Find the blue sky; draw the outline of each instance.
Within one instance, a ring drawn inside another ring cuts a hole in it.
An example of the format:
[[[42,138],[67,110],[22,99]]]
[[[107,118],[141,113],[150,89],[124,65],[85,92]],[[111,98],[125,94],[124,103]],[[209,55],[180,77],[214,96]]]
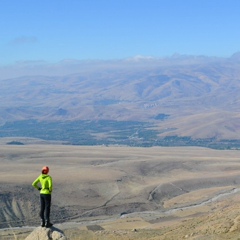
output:
[[[66,59],[76,59],[80,60],[93,59],[119,59],[132,57],[138,55],[158,57],[172,56],[174,53],[194,55],[201,55],[227,57],[240,50],[240,0],[234,0],[40,0],[1,0],[0,15],[0,66],[13,64],[19,61],[39,61],[56,62]]]

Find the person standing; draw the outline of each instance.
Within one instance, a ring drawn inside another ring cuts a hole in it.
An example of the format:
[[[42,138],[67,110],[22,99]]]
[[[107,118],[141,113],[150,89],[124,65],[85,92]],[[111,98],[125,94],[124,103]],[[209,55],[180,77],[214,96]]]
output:
[[[53,189],[52,178],[49,174],[48,176],[49,171],[49,167],[48,166],[44,166],[42,169],[42,173],[41,174],[32,184],[33,187],[40,191],[40,205],[41,203],[40,210],[41,226],[44,227],[50,228],[53,224],[50,221],[51,198],[51,194]],[[40,187],[39,185],[40,183]]]

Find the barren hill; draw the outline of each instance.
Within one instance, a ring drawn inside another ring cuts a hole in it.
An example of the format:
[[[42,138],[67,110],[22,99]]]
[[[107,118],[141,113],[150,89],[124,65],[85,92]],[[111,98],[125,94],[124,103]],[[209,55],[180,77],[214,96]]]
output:
[[[11,239],[21,240],[39,226],[39,192],[31,186],[32,181],[38,176],[42,165],[49,165],[54,187],[52,198],[52,206],[51,219],[55,227],[62,230],[70,240],[89,239],[173,239],[238,239],[240,226],[239,215],[239,202],[240,184],[239,169],[239,150],[224,151],[193,147],[185,147],[165,148],[161,147],[149,148],[69,146],[63,145],[28,144],[30,145],[12,146],[0,145],[0,158],[1,164],[0,175],[1,189],[0,200],[0,239],[4,240]]]
[[[46,66],[35,66],[36,75],[28,75],[0,80],[0,95],[2,100],[0,104],[1,125],[10,121],[34,119],[40,121],[112,120],[117,121],[133,121],[152,122],[160,131],[160,137],[169,136],[188,136],[194,138],[239,139],[240,129],[240,114],[239,110],[240,96],[240,60],[237,53],[230,58],[214,58],[199,56],[180,56],[163,59],[132,59],[109,62],[78,62],[68,63],[67,68],[62,62],[55,70],[54,74],[46,71]],[[64,67],[68,69],[71,64],[74,74],[62,74]],[[158,116],[169,116],[164,121]],[[161,131],[166,128],[169,131]]]

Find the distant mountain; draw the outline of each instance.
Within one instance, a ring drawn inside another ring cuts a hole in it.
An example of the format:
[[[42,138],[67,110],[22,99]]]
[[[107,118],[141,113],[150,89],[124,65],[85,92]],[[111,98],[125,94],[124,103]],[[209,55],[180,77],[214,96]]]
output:
[[[153,122],[158,129],[167,128],[172,129],[159,136],[189,136],[196,138],[239,139],[240,133],[240,56],[237,52],[231,58],[217,58],[201,56],[195,56],[175,55],[169,58],[161,59],[138,56],[131,59],[112,61],[103,61],[85,62],[69,60],[61,63],[62,68],[67,66],[74,68],[74,74],[46,74],[42,74],[4,79],[0,80],[0,94],[1,98],[0,107],[0,120],[2,124],[9,121],[33,119],[41,121],[108,120]],[[170,116],[163,120],[158,118],[159,114]],[[36,72],[41,73],[41,67]]]

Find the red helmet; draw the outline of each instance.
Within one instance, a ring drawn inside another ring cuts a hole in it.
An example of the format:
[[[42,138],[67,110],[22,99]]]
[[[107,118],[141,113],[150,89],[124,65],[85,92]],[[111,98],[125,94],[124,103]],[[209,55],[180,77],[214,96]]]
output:
[[[48,174],[49,170],[49,167],[45,166],[42,168],[42,174]]]

